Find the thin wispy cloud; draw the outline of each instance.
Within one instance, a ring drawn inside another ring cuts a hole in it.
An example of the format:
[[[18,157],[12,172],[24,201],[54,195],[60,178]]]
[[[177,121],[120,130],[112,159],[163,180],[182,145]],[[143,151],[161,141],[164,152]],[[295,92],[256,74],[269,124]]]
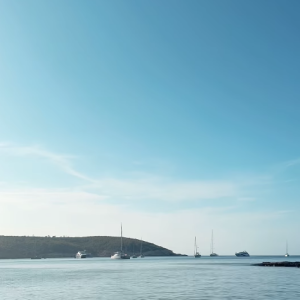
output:
[[[286,162],[285,165],[287,167],[291,167],[297,165],[299,165],[300,163],[300,158],[296,159]]]
[[[274,177],[275,176],[282,173],[286,172],[288,169],[298,165],[300,165],[300,158],[296,158],[296,159],[289,160],[277,163],[273,165],[270,171],[270,175],[271,173]]]
[[[39,205],[47,203],[54,205],[59,204],[63,204],[78,205],[78,203],[82,203],[89,204],[96,202],[100,202],[106,199],[106,197],[93,193],[84,191],[68,189],[50,189],[28,188],[16,188],[12,189],[8,189],[0,192],[0,204],[11,203],[18,204],[18,205],[22,203],[27,205]]]
[[[255,201],[258,200],[254,197],[241,197],[237,199],[238,201],[247,202]]]
[[[39,146],[19,146],[9,143],[0,143],[0,152],[10,155],[23,156],[34,156],[44,158],[48,160],[54,164],[66,173],[73,176],[90,182],[94,182],[94,180],[82,173],[74,169],[71,163],[71,159],[75,157],[74,156],[59,154],[44,149]]]
[[[162,178],[159,177],[151,180],[149,178],[145,179],[133,179],[129,180],[123,179],[103,179],[98,181],[94,188],[98,186],[100,190],[111,197],[117,197],[125,199],[139,200],[148,199],[159,199],[165,201],[173,201],[196,200],[211,199],[231,197],[235,196],[237,193],[237,187],[233,182],[227,181],[179,181],[175,182],[170,179]]]
[[[138,173],[130,178],[106,177],[91,177],[77,170],[73,165],[74,155],[66,155],[47,150],[37,145],[29,146],[20,146],[10,143],[0,143],[0,154],[15,156],[31,156],[39,158],[43,158],[49,161],[63,172],[71,176],[81,179],[83,181],[76,188],[71,190],[66,187],[67,192],[60,193],[60,197],[65,194],[66,199],[72,197],[77,193],[80,195],[86,195],[88,199],[92,195],[99,199],[108,201],[113,200],[118,203],[130,203],[130,201],[142,201],[155,200],[167,202],[201,201],[219,199],[235,199],[240,202],[249,202],[257,200],[257,196],[253,196],[253,191],[262,185],[268,184],[272,184],[272,177],[269,175],[260,175],[249,178],[247,177],[239,179],[217,180],[176,180],[151,174],[144,174]],[[38,193],[52,196],[53,200],[58,194],[56,189],[51,190],[40,190]],[[25,190],[14,194],[14,200],[17,196],[27,198]],[[36,194],[38,190],[34,186],[27,187]],[[298,160],[293,161],[285,164],[288,165],[296,164]]]
[[[39,146],[17,146],[10,143],[2,143],[0,146],[0,152],[10,155],[25,156],[33,156],[45,158],[55,165],[64,172],[72,176],[79,178],[88,183],[78,187],[83,191],[88,191],[92,189],[101,197],[121,200],[119,201],[154,199],[165,201],[185,201],[234,197],[237,193],[237,188],[234,182],[217,180],[213,181],[179,181],[175,182],[170,178],[164,178],[157,176],[142,175],[138,174],[139,177],[134,179],[114,178],[92,178],[78,171],[72,166],[71,161],[75,156],[58,154],[44,149]]]

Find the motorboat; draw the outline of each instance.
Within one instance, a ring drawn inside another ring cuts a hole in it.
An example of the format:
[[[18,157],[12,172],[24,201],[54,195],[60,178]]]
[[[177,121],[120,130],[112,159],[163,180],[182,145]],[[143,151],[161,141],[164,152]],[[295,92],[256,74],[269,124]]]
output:
[[[243,252],[238,252],[234,254],[238,257],[249,257],[250,256],[248,252],[246,251],[241,251]]]
[[[201,255],[198,251],[198,246],[197,245],[196,238],[195,236],[194,250],[194,257],[196,258],[200,258],[201,256]]]
[[[115,252],[112,256],[111,254],[111,259],[121,259],[121,252]]]
[[[82,250],[84,251],[78,251],[76,255],[76,258],[81,258],[79,259],[91,257],[92,256],[91,253],[87,253],[86,250]]]

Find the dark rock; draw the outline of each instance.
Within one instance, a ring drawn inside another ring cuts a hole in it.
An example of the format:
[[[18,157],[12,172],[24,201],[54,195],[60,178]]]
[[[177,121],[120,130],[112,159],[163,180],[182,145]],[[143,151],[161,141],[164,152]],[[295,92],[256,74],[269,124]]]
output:
[[[300,268],[300,262],[295,262],[285,261],[283,262],[264,262],[256,264],[253,264],[253,266],[257,266],[272,267],[295,267]]]

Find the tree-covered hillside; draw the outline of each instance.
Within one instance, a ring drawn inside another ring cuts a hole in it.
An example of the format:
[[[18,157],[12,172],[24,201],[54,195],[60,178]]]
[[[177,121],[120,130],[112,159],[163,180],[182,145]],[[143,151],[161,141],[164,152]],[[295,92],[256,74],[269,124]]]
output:
[[[107,257],[113,253],[120,250],[120,237],[99,236],[89,237],[38,237],[16,236],[0,236],[0,259],[7,258],[28,258],[38,256],[47,258],[62,257],[74,257],[77,252],[81,250],[85,250],[94,256]],[[172,251],[148,242],[143,242],[143,254],[146,256],[172,256],[176,255]],[[132,255],[133,253],[140,254],[141,240],[128,238],[123,238],[123,249],[128,255]]]

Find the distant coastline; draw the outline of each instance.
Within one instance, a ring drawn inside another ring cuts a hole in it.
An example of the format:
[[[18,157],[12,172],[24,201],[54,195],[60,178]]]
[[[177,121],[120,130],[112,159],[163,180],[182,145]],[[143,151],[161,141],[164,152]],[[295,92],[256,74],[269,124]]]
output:
[[[45,237],[25,236],[0,236],[0,259],[15,259],[36,257],[37,256],[43,258],[60,258],[75,257],[75,254],[80,250],[86,250],[91,253],[93,257],[108,257],[120,248],[120,237],[102,236],[74,237],[61,237],[49,236]],[[143,254],[146,256],[186,256],[183,254],[177,254],[166,248],[144,241],[143,242]],[[123,238],[124,249],[130,256],[134,253],[139,254],[141,241],[142,240],[129,238]]]

